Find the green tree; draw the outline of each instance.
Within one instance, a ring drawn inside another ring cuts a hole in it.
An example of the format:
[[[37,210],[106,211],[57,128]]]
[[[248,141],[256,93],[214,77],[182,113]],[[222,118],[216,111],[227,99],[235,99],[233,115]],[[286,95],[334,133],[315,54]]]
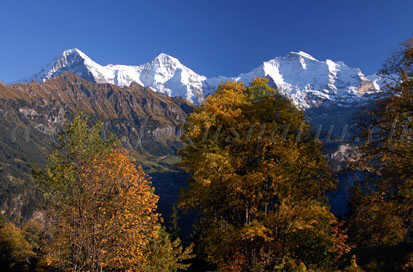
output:
[[[124,149],[117,147],[117,141],[110,139],[105,143],[100,136],[102,124],[89,128],[87,120],[77,115],[72,122],[68,122],[59,136],[60,146],[50,155],[48,165],[42,170],[33,171],[48,203],[47,230],[50,238],[45,249],[46,254],[45,263],[69,271],[105,271],[110,270],[133,271],[151,271],[157,258],[167,259],[166,267],[172,271],[174,267],[185,268],[178,262],[186,256],[187,252],[180,252],[177,245],[166,246],[171,242],[163,236],[160,223],[161,219],[156,211],[158,198],[155,194],[148,177]],[[153,252],[153,243],[159,243],[165,244],[159,252]],[[152,256],[152,254],[174,254],[172,255],[160,255]]]
[[[165,271],[169,271],[173,272],[178,271],[187,270],[190,265],[187,261],[195,256],[192,255],[192,245],[184,249],[179,238],[171,239],[169,235],[164,228],[160,228],[157,238],[150,241],[149,245],[145,254],[149,256],[148,266],[144,267],[143,271],[157,271],[161,272]]]
[[[330,173],[327,163],[321,152],[321,144],[310,137],[310,127],[303,114],[287,99],[268,86],[266,79],[256,78],[248,87],[242,83],[228,82],[219,86],[215,94],[207,98],[205,102],[190,115],[184,129],[183,140],[188,144],[180,152],[182,159],[181,167],[190,174],[190,182],[188,188],[184,189],[180,201],[180,206],[186,209],[197,209],[201,218],[202,234],[200,239],[201,247],[209,262],[217,264],[221,271],[243,271],[283,269],[298,267],[302,262],[306,267],[326,266],[330,264],[343,248],[347,249],[344,243],[345,235],[336,229],[338,222],[329,209],[326,197],[326,192],[335,188],[335,181]]]
[[[47,241],[47,233],[43,226],[38,220],[31,219],[22,226],[22,232],[26,240],[30,245],[35,255],[31,260],[31,265],[32,271],[35,267],[37,271],[43,271],[39,268],[42,267],[42,261],[45,261],[44,256],[45,258],[45,249]],[[47,263],[45,267],[46,272],[51,270],[47,270]]]
[[[12,223],[8,222],[9,223],[4,223],[0,230],[0,269],[3,271],[29,271],[31,264],[32,259],[35,255],[30,244],[26,241],[23,234],[21,230]]]
[[[413,136],[413,101],[413,37],[403,44],[402,48],[398,51],[386,62],[384,67],[379,74],[387,83],[384,89],[387,94],[386,98],[378,101],[373,107],[361,113],[360,118],[359,137],[366,140],[357,150],[357,158],[353,165],[358,170],[362,171],[364,175],[359,184],[354,187],[354,193],[352,197],[352,213],[349,219],[351,238],[360,245],[395,245],[405,240],[411,243],[411,225],[413,213]]]
[[[168,219],[167,230],[168,232],[172,241],[173,241],[180,238],[181,233],[179,225],[179,217],[178,210],[176,205],[173,205],[169,220]]]

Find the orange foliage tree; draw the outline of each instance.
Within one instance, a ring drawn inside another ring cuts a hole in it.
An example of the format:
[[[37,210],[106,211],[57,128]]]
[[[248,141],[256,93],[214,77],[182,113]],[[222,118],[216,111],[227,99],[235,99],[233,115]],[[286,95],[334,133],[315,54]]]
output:
[[[100,136],[101,124],[89,129],[86,120],[77,115],[73,122],[67,123],[59,137],[60,147],[52,153],[45,169],[35,171],[35,175],[47,201],[48,209],[47,219],[50,241],[45,250],[47,254],[45,259],[48,264],[70,271],[106,271],[110,270],[127,271],[146,271],[156,268],[157,271],[167,271],[187,268],[179,262],[189,256],[187,251],[182,252],[179,241],[172,243],[160,225],[161,216],[156,212],[158,198],[155,194],[148,177],[124,149],[116,147],[117,142],[111,138],[105,142]],[[155,259],[153,254],[158,254]]]

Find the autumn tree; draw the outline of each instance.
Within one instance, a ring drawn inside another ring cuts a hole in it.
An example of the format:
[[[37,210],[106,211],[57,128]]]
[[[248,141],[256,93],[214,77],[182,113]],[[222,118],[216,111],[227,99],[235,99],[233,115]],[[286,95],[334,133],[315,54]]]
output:
[[[366,141],[357,149],[357,157],[353,166],[363,173],[362,179],[354,188],[351,201],[352,207],[352,213],[349,220],[352,239],[360,245],[395,245],[404,241],[411,242],[412,237],[411,226],[413,211],[413,136],[413,90],[413,37],[406,42],[402,46],[385,64],[379,75],[386,83],[384,89],[386,97],[376,102],[373,107],[361,113],[358,137]]]
[[[158,271],[173,271],[178,268],[186,268],[178,262],[188,253],[182,251],[178,244],[172,244],[163,234],[160,223],[161,219],[156,211],[158,198],[155,194],[148,177],[124,149],[117,146],[117,141],[111,138],[104,142],[100,135],[102,128],[101,124],[91,128],[87,125],[87,120],[77,115],[72,122],[67,122],[59,138],[59,146],[50,156],[47,166],[42,170],[33,172],[47,201],[48,209],[46,229],[50,238],[45,250],[47,263],[66,271],[153,271],[152,267],[157,267]],[[167,254],[159,257],[168,259],[168,262],[156,263],[154,254]],[[164,263],[167,268],[158,269]],[[162,243],[162,247],[153,244]],[[162,248],[162,252],[156,249]]]
[[[30,244],[26,241],[23,232],[17,227],[12,223],[8,222],[4,223],[0,229],[0,271],[29,271],[32,262],[35,255]]]
[[[292,102],[267,85],[267,79],[256,78],[248,87],[242,83],[228,82],[220,85],[214,95],[208,97],[205,102],[190,115],[184,128],[183,139],[186,145],[180,152],[182,159],[181,167],[191,175],[188,188],[183,191],[180,201],[180,207],[187,209],[196,209],[201,217],[200,225],[202,229],[200,242],[207,261],[218,265],[220,271],[271,271],[275,269],[291,269],[301,267],[327,267],[341,254],[349,249],[344,242],[346,237],[328,206],[326,192],[335,189],[335,181],[330,173],[327,163],[321,152],[321,145],[311,137],[310,127],[302,112],[295,108]]]
[[[43,254],[45,231],[41,224],[37,220],[31,219],[24,224],[22,229],[10,222],[5,222],[0,214],[0,271],[52,271],[46,266],[46,270],[42,270],[41,265],[39,265],[39,260],[42,260]]]

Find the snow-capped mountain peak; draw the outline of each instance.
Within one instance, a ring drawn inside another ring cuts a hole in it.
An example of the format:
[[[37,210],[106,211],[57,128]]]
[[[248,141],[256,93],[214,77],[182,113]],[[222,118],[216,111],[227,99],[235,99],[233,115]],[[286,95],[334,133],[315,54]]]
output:
[[[192,70],[185,66],[176,58],[161,52],[153,61],[136,67],[136,75],[138,78],[137,82],[145,86],[149,86],[159,92],[168,94],[170,96],[177,96],[185,98],[190,101],[196,103],[202,102],[204,97],[202,87],[202,82],[206,80],[206,77],[199,75]]]
[[[88,56],[78,49],[76,48],[72,48],[74,49],[68,49],[63,52],[62,55],[63,56],[67,58],[69,56],[79,56],[85,59],[91,59]]]
[[[313,57],[309,54],[303,51],[298,51],[300,52],[291,52],[287,55],[292,56],[297,56],[307,59],[315,61],[319,61]]]
[[[170,63],[174,63],[181,64],[179,60],[178,59],[173,57],[169,55],[164,53],[160,53],[159,55],[155,57],[154,61],[158,62],[162,64]]]
[[[195,103],[202,102],[203,98],[202,87],[202,82],[207,79],[203,76],[199,75],[185,66],[176,58],[164,53],[162,53],[155,57],[153,61],[138,66],[130,65],[117,65],[111,64],[103,66],[95,62],[79,49],[75,48],[66,50],[58,57],[38,73],[27,79],[24,79],[18,82],[45,81],[64,71],[68,70],[90,81],[98,83],[109,83],[121,86],[128,86],[134,82],[144,86],[149,86],[156,91],[173,96],[183,97],[190,101]]]
[[[35,74],[29,78],[22,80],[18,82],[44,81],[47,80],[57,75],[66,70],[73,72],[86,79],[92,81],[96,82],[95,77],[98,72],[101,68],[101,66],[88,57],[88,56],[78,49],[75,48],[66,50],[60,56],[56,58],[39,72]]]
[[[378,92],[380,87],[374,76],[367,77],[357,68],[350,68],[341,61],[335,62],[329,59],[321,61],[302,51],[292,52],[282,57],[277,57],[265,62],[248,72],[235,77],[224,77],[208,78],[195,72],[181,63],[178,59],[162,52],[150,62],[138,66],[128,65],[115,65],[111,64],[103,66],[95,62],[80,50],[75,48],[65,51],[57,58],[38,73],[27,79],[19,82],[42,81],[47,80],[63,71],[68,70],[88,80],[99,83],[109,83],[121,86],[128,86],[134,82],[159,92],[174,96],[182,97],[196,104],[202,103],[206,96],[214,92],[218,84],[223,81],[242,81],[247,84],[257,76],[269,78],[271,84],[288,97],[299,107],[303,109],[317,107],[326,102],[335,104],[339,106],[350,106],[367,102],[369,94]]]
[[[341,61],[335,62],[331,60],[319,61],[307,53],[301,51],[297,52],[291,52],[284,57],[277,57],[263,63],[249,72],[232,79],[249,83],[257,76],[269,78],[271,83],[282,93],[290,98],[298,107],[303,109],[317,107],[326,102],[347,107],[368,102],[370,94],[375,93],[379,91],[379,85],[375,84],[364,75],[359,68],[350,68]]]

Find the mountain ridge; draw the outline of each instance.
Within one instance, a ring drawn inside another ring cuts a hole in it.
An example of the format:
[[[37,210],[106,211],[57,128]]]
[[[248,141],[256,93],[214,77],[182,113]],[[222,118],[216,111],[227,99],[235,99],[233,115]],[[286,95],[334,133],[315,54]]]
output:
[[[182,98],[173,98],[134,83],[127,87],[121,87],[107,83],[95,83],[88,81],[69,71],[65,71],[47,81],[12,85],[0,84],[0,163],[0,212],[7,218],[16,222],[30,218],[41,210],[41,197],[30,174],[31,168],[43,167],[56,141],[56,134],[61,128],[65,121],[70,120],[74,114],[81,112],[88,116],[91,124],[102,121],[104,125],[102,137],[106,137],[111,133],[115,134],[120,140],[123,147],[127,148],[142,166],[146,173],[151,174],[158,193],[163,197],[159,204],[165,211],[169,209],[168,203],[178,194],[177,183],[184,182],[185,178],[174,172],[172,166],[177,160],[176,151],[183,146],[180,137],[180,129],[187,116],[195,106]]]
[[[370,102],[371,97],[380,93],[379,79],[375,75],[365,76],[360,69],[349,67],[341,61],[335,62],[329,59],[321,61],[302,51],[290,53],[283,57],[277,57],[263,62],[257,67],[248,72],[232,77],[223,76],[208,78],[195,72],[181,63],[178,59],[161,52],[153,61],[140,65],[130,65],[110,64],[103,66],[95,62],[80,50],[75,48],[67,50],[39,72],[30,77],[18,82],[45,81],[67,70],[72,72],[87,80],[98,83],[111,83],[122,87],[127,86],[134,82],[146,87],[150,87],[157,92],[166,94],[173,97],[181,97],[195,104],[201,104],[207,96],[213,93],[220,82],[225,81],[242,81],[248,84],[255,77],[259,76],[269,78],[272,85],[278,89],[292,100],[297,107],[304,109],[318,107],[326,102],[345,107],[350,107],[356,104],[366,104]]]

